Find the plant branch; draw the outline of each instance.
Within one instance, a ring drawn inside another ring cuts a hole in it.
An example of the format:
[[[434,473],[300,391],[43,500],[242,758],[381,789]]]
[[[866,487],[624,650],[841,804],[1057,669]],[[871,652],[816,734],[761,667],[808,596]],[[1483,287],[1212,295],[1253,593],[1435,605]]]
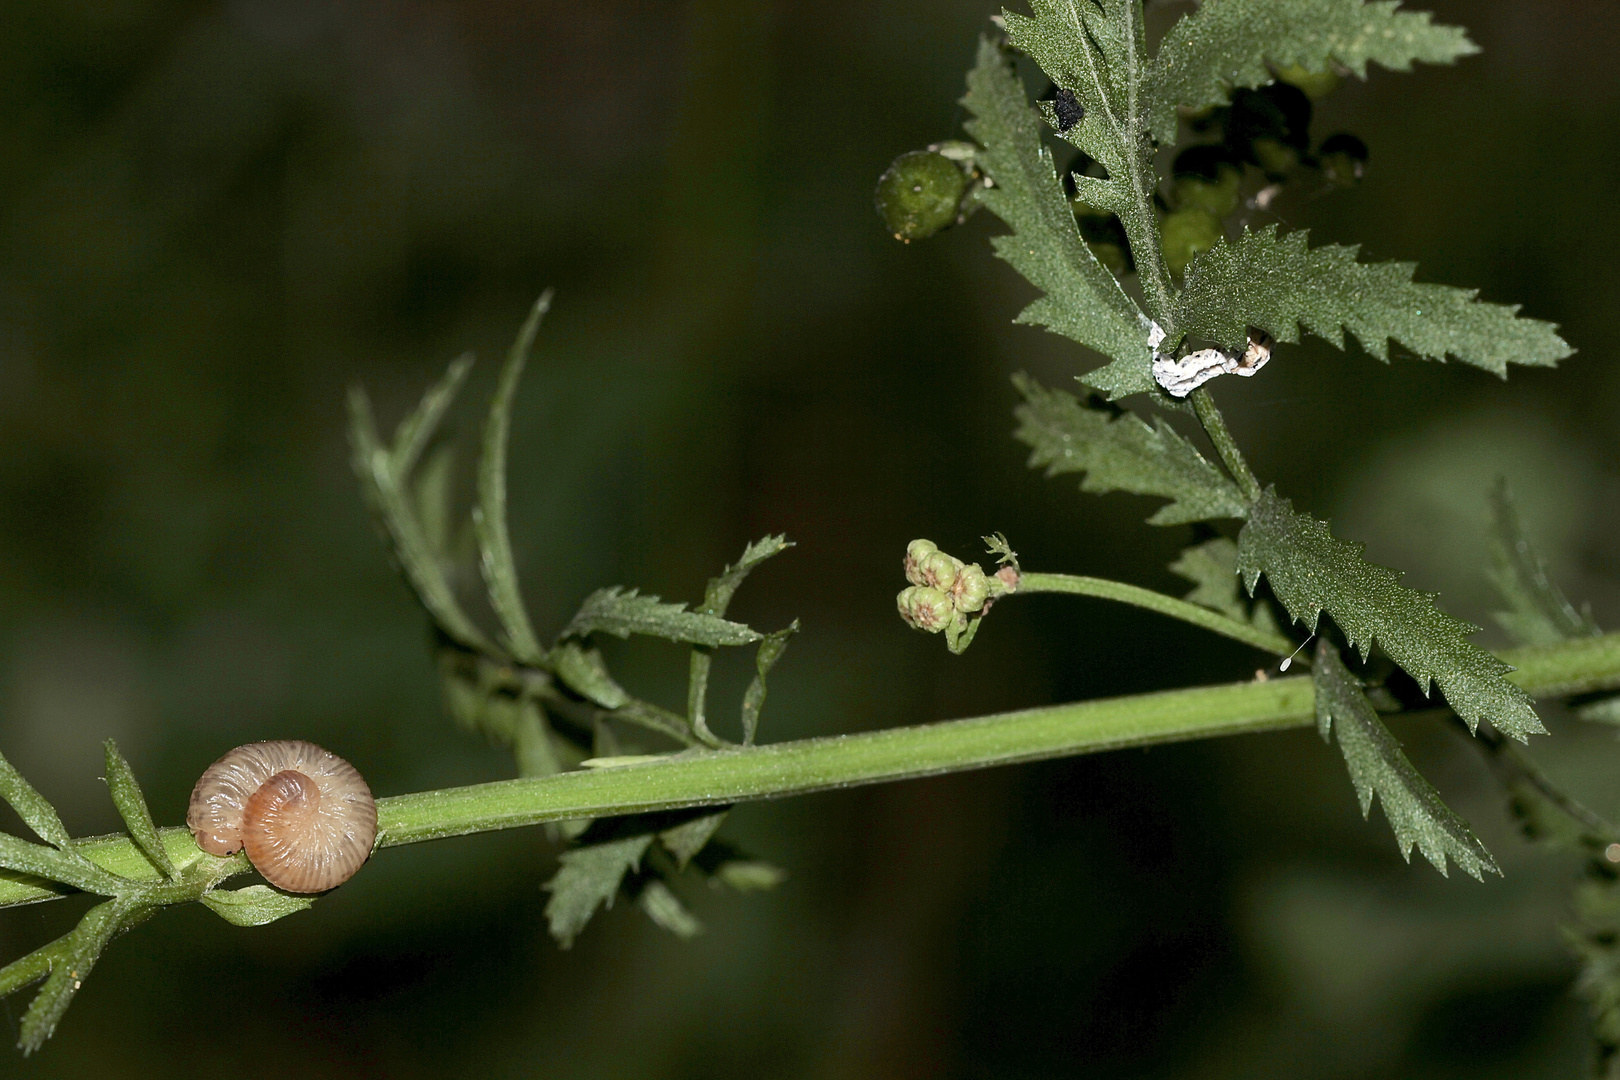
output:
[[[744,802],[1052,758],[1225,735],[1306,727],[1315,724],[1312,683],[1308,678],[1292,677],[1096,700],[939,723],[717,751],[690,751],[647,764],[571,772],[549,777],[512,780],[379,799],[379,848],[555,821]],[[1518,669],[1508,677],[1534,695],[1550,696],[1620,687],[1620,633],[1499,654]],[[131,879],[155,879],[157,870],[128,837],[111,836],[75,841],[73,848],[104,868]],[[218,881],[250,869],[243,856],[217,860],[197,850],[188,830],[161,829],[162,843],[182,875],[199,860],[209,860],[207,877]],[[12,872],[0,872],[0,907],[56,899],[69,892]]]
[[[1295,650],[1295,643],[1281,634],[1266,631],[1199,605],[1144,588],[1112,580],[1076,575],[1041,573],[1023,573],[1014,596],[1032,593],[1058,593],[1095,597],[1129,604],[1169,616],[1278,655],[1287,655]]]
[[[1207,390],[1202,388],[1193,391],[1190,397],[1199,421],[1228,471],[1251,503],[1259,499],[1262,492],[1261,486],[1250,469]]]

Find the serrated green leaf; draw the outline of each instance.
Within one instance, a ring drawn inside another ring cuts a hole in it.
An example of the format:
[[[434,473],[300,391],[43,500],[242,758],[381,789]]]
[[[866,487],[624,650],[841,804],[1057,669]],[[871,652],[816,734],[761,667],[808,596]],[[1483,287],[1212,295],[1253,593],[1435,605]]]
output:
[[[353,464],[367,501],[382,524],[394,556],[414,594],[442,632],[468,649],[498,656],[499,651],[463,611],[440,562],[393,467],[393,454],[379,439],[369,400],[361,388],[353,387],[348,397]]]
[[[210,890],[200,898],[202,903],[232,925],[243,927],[261,926],[309,908],[314,902],[314,897],[288,895],[264,885],[256,885],[234,890]]]
[[[1334,62],[1364,79],[1369,61],[1395,71],[1410,71],[1413,62],[1448,64],[1479,51],[1461,27],[1432,24],[1429,12],[1397,11],[1398,3],[1355,0],[1205,0],[1196,11],[1183,17],[1163,38],[1143,80],[1148,129],[1162,145],[1177,141],[1177,105],[1198,109],[1225,103],[1231,88],[1261,86],[1274,81],[1267,60],[1279,67],[1299,66],[1313,72],[1327,71]]]
[[[764,537],[749,544],[736,564],[726,566],[722,573],[709,581],[705,594],[705,598],[700,610],[708,614],[724,616],[736,592],[751,571],[769,559],[783,552],[794,545],[786,540],[783,534]]]
[[[1495,620],[1521,645],[1550,645],[1573,637],[1598,636],[1603,632],[1587,613],[1574,608],[1548,574],[1545,562],[1523,531],[1518,512],[1505,478],[1500,477],[1490,493],[1492,521],[1489,535],[1493,565],[1487,574],[1509,609],[1492,613]]]
[[[1030,0],[1031,17],[1002,10],[1011,46],[1031,57],[1057,85],[1072,92],[1084,109],[1083,119],[1059,135],[1103,165],[1110,179],[1093,182],[1078,194],[1097,210],[1128,216],[1134,210],[1124,178],[1140,165],[1139,127],[1142,117],[1131,111],[1141,98],[1132,84],[1142,78],[1145,53],[1139,0]],[[1047,121],[1056,123],[1047,105]]]
[[[1290,616],[1315,631],[1320,613],[1325,609],[1365,658],[1375,641],[1428,692],[1437,683],[1452,709],[1474,730],[1481,719],[1489,720],[1499,731],[1522,741],[1545,730],[1532,708],[1527,693],[1502,677],[1513,668],[1465,640],[1477,627],[1441,612],[1434,604],[1435,595],[1399,586],[1400,573],[1361,559],[1362,545],[1333,538],[1327,525],[1295,510],[1269,488],[1253,506],[1239,537],[1238,568],[1251,595],[1262,572]]]
[[[1194,260],[1177,303],[1176,323],[1183,332],[1216,341],[1229,352],[1241,351],[1247,342],[1249,326],[1259,327],[1281,342],[1298,342],[1302,328],[1344,348],[1343,331],[1348,330],[1373,357],[1388,361],[1388,341],[1394,340],[1425,359],[1443,361],[1449,356],[1504,377],[1509,362],[1530,366],[1550,366],[1573,353],[1551,323],[1516,316],[1518,307],[1476,301],[1476,291],[1411,281],[1415,263],[1358,263],[1356,247],[1327,245],[1310,250],[1304,230],[1278,236],[1274,225],[1255,232],[1246,231],[1235,244],[1222,240]]]
[[[16,769],[4,756],[0,754],[0,799],[4,799],[32,831],[43,840],[61,850],[67,850],[71,844],[71,837],[54,808]]]
[[[559,679],[578,694],[606,709],[618,709],[628,702],[630,696],[611,676],[599,651],[594,649],[585,649],[576,641],[566,639],[548,653],[548,662]]]
[[[1277,633],[1278,629],[1269,606],[1263,603],[1247,604],[1242,596],[1237,567],[1238,548],[1235,542],[1224,537],[1219,537],[1185,549],[1168,569],[1194,583],[1196,587],[1185,595],[1184,599],[1270,633]]]
[[[656,925],[682,939],[690,939],[702,933],[703,926],[665,882],[657,878],[652,878],[643,884],[637,897],[638,904],[644,912]]]
[[[1085,244],[1057,176],[1050,152],[1042,146],[1039,120],[1001,48],[981,38],[976,66],[969,72],[963,105],[973,114],[965,126],[982,148],[974,159],[994,183],[982,192],[982,203],[1013,230],[992,240],[993,250],[1046,295],[1021,311],[1016,322],[1040,325],[1115,360],[1087,378],[1114,397],[1154,390],[1145,316]]]
[[[129,765],[112,740],[107,739],[104,744],[106,765],[106,779],[112,799],[127,827],[132,839],[158,872],[167,880],[174,880],[178,874],[159,835],[145,799]]]
[[[51,957],[51,971],[44,984],[31,1003],[20,1024],[19,1046],[26,1055],[38,1050],[53,1034],[60,1020],[112,937],[149,914],[151,910],[130,899],[120,898],[99,904],[89,910],[74,930],[62,940],[62,950]]]
[[[559,857],[559,871],[544,887],[551,895],[545,910],[551,933],[563,949],[569,948],[599,907],[611,907],[625,874],[636,869],[654,836],[647,834],[582,846],[563,852]]]
[[[391,474],[403,482],[410,476],[422,452],[435,435],[444,415],[455,399],[474,362],[472,354],[463,354],[449,365],[444,376],[424,394],[417,406],[397,427],[389,462]]]
[[[1480,881],[1485,871],[1501,874],[1497,864],[1463,819],[1453,812],[1411,764],[1332,645],[1320,638],[1312,671],[1318,727],[1325,741],[1335,732],[1365,819],[1376,794],[1404,859],[1409,862],[1413,845],[1445,876],[1447,872],[1447,857]]]
[[[560,636],[582,638],[594,632],[603,632],[626,638],[633,634],[660,637],[679,642],[712,646],[745,645],[761,640],[762,635],[744,625],[700,612],[688,611],[685,604],[663,602],[659,597],[617,587],[598,589],[588,597]]]
[[[1133,414],[1088,407],[1066,392],[1046,389],[1026,375],[1014,375],[1014,384],[1026,400],[1014,409],[1019,425],[1014,436],[1031,447],[1030,468],[1045,467],[1047,476],[1084,471],[1081,491],[1099,494],[1119,490],[1172,500],[1148,518],[1150,524],[1167,525],[1212,519],[1244,517],[1247,506],[1237,486],[1200,455],[1197,450],[1158,417],[1153,428]]]
[[[515,341],[503,366],[485,425],[481,457],[478,469],[478,500],[474,510],[474,523],[480,549],[480,564],[492,606],[500,620],[508,648],[520,662],[535,665],[543,663],[543,652],[530,622],[521,596],[506,517],[506,466],[510,416],[516,388],[543,316],[549,310],[552,294],[548,289],[536,302]]]

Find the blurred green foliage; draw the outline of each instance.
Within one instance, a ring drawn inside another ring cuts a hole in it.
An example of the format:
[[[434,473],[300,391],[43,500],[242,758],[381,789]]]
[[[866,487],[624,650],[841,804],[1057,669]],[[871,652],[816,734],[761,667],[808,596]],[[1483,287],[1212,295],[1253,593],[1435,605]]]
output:
[[[83,834],[117,826],[96,774],[105,737],[119,740],[163,825],[179,821],[194,776],[226,747],[253,738],[311,737],[358,763],[380,795],[509,775],[511,761],[445,721],[421,616],[382,555],[345,461],[343,390],[363,380],[389,425],[463,348],[497,357],[540,287],[559,296],[513,415],[510,492],[514,548],[538,634],[546,639],[593,588],[621,580],[689,601],[749,537],[784,531],[799,544],[736,600],[737,619],[805,628],[772,682],[772,739],[841,731],[1248,675],[1249,652],[1144,614],[1056,600],[1009,608],[967,657],[952,658],[893,618],[897,552],[919,534],[958,550],[1001,528],[1030,562],[1177,589],[1166,566],[1193,536],[1124,513],[1028,471],[1010,433],[1016,369],[1060,387],[1081,367],[1070,345],[1009,321],[1031,296],[985,245],[982,218],[923,245],[896,245],[871,218],[871,183],[896,150],[956,135],[961,78],[986,11],[982,4],[588,4],[285,1],[15,3],[0,13],[0,516],[0,747]],[[1585,1067],[1586,1023],[1557,932],[1579,864],[1522,844],[1474,750],[1439,731],[1396,729],[1416,765],[1477,828],[1506,874],[1483,885],[1400,863],[1381,828],[1364,826],[1335,754],[1308,733],[1122,754],[744,808],[726,827],[792,877],[679,943],[621,904],[560,953],[543,928],[552,849],[538,830],[390,851],[312,913],[243,932],[198,909],[155,922],[110,952],[57,1040],[8,1076],[305,1075],[629,1077],[1571,1077]],[[1619,388],[1603,319],[1619,286],[1620,77],[1610,5],[1445,1],[1436,21],[1464,23],[1485,53],[1454,68],[1346,84],[1316,104],[1322,130],[1354,130],[1377,162],[1353,191],[1277,204],[1282,221],[1462,285],[1560,324],[1577,357],[1504,383],[1459,366],[1372,363],[1312,342],[1221,399],[1257,470],[1472,622],[1485,622],[1487,487],[1502,472],[1567,594],[1615,620]],[[1553,715],[1536,752],[1559,780],[1611,817],[1620,807],[1610,732]],[[680,707],[686,653],[633,643],[612,659]],[[21,956],[82,913],[66,903],[6,914],[0,953]],[[739,697],[753,671],[716,661],[713,693]],[[451,902],[423,883],[452,879],[464,890]],[[1150,4],[1158,28],[1185,5]],[[451,417],[470,438],[477,409]]]

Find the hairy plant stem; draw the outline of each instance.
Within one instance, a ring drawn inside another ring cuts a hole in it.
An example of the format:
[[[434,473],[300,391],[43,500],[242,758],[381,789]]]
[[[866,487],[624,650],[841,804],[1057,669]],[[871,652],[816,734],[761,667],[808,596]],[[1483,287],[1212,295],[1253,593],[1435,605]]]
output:
[[[1261,486],[1250,469],[1207,390],[1199,387],[1190,397],[1199,421],[1228,471],[1250,504],[1259,499],[1262,493]]]
[[[1106,579],[1074,575],[1041,573],[1023,573],[1015,596],[1037,593],[1059,593],[1093,597],[1126,603],[1170,616],[1277,655],[1286,655],[1295,650],[1295,643],[1279,633],[1266,631],[1198,605],[1141,587]]]
[[[737,803],[1066,756],[1241,733],[1308,727],[1315,723],[1312,684],[1309,678],[1293,677],[1103,699],[939,723],[717,751],[689,750],[654,762],[410,794],[378,800],[379,848],[555,821]],[[1620,633],[1501,653],[1517,669],[1508,678],[1538,697],[1620,688]],[[251,869],[242,855],[217,860],[197,849],[187,829],[162,829],[163,846],[188,880],[216,882]],[[110,836],[77,841],[74,847],[106,870],[139,880],[156,878],[156,871],[128,837]],[[71,892],[10,871],[0,873],[0,907],[56,899]],[[187,870],[201,858],[214,865]]]

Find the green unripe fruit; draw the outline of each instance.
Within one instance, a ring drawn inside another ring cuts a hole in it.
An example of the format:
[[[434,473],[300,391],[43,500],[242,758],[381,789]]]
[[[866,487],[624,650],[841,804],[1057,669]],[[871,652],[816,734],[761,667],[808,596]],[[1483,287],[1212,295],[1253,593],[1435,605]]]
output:
[[[1173,184],[1173,198],[1178,208],[1183,209],[1193,208],[1206,210],[1217,217],[1223,217],[1237,209],[1240,197],[1241,173],[1235,168],[1223,165],[1219,169],[1216,179],[1212,181],[1201,177],[1185,176],[1178,177]]]
[[[977,612],[983,607],[990,591],[988,578],[977,564],[969,564],[960,571],[954,587],[955,606],[959,612],[966,614]]]
[[[1277,79],[1301,90],[1313,101],[1319,100],[1334,91],[1340,83],[1340,76],[1331,69],[1319,72],[1312,72],[1298,64],[1275,70]]]
[[[897,596],[897,607],[900,615],[905,622],[914,628],[933,633],[939,632],[947,627],[956,614],[955,606],[950,596],[935,588],[924,586],[910,586]]]
[[[875,193],[875,206],[889,231],[903,242],[925,238],[955,223],[960,215],[960,204],[969,180],[960,167],[942,154],[930,151],[914,151],[897,157],[881,177]]]
[[[932,541],[925,539],[915,539],[908,544],[904,565],[906,578],[914,585],[922,585],[926,584],[921,572],[921,562],[939,549]]]
[[[1207,210],[1196,208],[1185,208],[1165,216],[1160,223],[1161,235],[1161,247],[1166,263],[1172,274],[1181,276],[1196,254],[1210,249],[1223,235],[1220,220]]]
[[[953,557],[943,552],[936,551],[923,559],[920,564],[921,575],[925,585],[947,591],[955,582],[962,564]]]

